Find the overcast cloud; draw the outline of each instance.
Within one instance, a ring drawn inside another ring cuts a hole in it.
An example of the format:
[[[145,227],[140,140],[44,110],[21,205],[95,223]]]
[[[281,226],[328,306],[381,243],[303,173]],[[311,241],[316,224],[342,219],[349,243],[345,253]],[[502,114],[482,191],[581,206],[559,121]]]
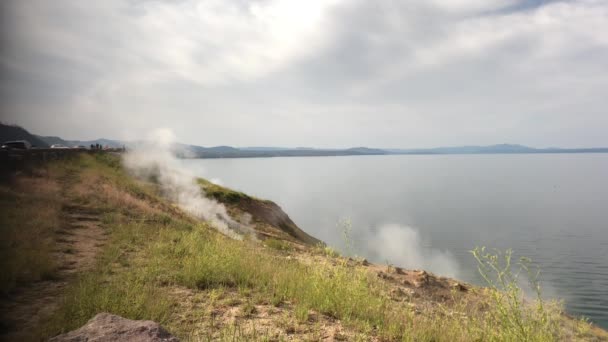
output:
[[[157,127],[172,129],[181,142],[202,145],[352,147],[425,147],[473,144],[518,143],[539,147],[552,146],[575,147],[608,145],[608,1],[440,0],[425,1],[277,0],[118,0],[88,1],[4,0],[1,5],[0,98],[2,121],[21,125],[36,133],[74,139],[100,138],[139,139]]]

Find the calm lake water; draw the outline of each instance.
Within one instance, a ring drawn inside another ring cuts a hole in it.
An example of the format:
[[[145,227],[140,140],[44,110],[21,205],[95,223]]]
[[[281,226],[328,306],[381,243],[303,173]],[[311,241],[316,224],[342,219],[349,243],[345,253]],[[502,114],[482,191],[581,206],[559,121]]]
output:
[[[412,268],[423,268],[474,283],[481,283],[476,270],[476,262],[468,251],[477,246],[504,249],[511,248],[517,256],[531,257],[542,269],[542,281],[544,296],[564,298],[568,313],[586,316],[599,325],[608,328],[608,154],[536,154],[532,155],[426,155],[327,157],[183,160],[183,164],[198,175],[252,195],[276,201],[302,229],[342,251],[356,254],[378,262],[386,262]],[[343,227],[350,227],[350,243],[345,243]]]

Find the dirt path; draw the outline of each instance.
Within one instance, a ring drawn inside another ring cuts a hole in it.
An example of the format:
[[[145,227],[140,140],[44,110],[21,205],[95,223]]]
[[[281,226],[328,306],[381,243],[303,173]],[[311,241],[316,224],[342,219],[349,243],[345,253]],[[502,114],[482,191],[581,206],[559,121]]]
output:
[[[47,318],[49,318],[58,307],[62,296],[68,284],[78,273],[91,268],[95,262],[95,258],[107,239],[107,233],[102,226],[100,220],[100,213],[97,209],[73,204],[69,204],[62,207],[63,224],[62,228],[57,230],[54,238],[56,243],[53,255],[58,267],[54,279],[29,284],[17,289],[15,293],[0,304],[0,314],[3,318],[2,324],[5,331],[0,332],[0,340],[13,341],[32,340],[41,323]]]

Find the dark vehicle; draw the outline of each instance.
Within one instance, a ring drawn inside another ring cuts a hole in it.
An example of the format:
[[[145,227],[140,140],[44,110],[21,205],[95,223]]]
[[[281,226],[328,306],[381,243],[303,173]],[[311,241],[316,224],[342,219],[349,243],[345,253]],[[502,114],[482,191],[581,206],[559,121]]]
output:
[[[3,149],[12,149],[27,150],[32,148],[32,146],[28,141],[24,140],[17,140],[15,141],[8,141],[3,143],[1,147]]]

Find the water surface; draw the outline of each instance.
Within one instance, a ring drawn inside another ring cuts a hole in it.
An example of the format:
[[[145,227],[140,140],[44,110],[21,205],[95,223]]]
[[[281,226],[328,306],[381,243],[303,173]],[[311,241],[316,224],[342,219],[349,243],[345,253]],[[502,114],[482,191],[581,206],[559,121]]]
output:
[[[475,262],[468,251],[477,246],[505,249],[510,247],[518,255],[530,257],[542,267],[542,278],[545,295],[564,299],[569,313],[586,316],[608,329],[608,154],[524,154],[520,155],[434,155],[372,156],[183,160],[184,164],[196,174],[250,194],[277,202],[303,230],[343,251],[349,248],[342,235],[348,219],[352,227],[353,252],[375,261],[428,269],[442,275],[454,276],[466,281],[480,283]]]

